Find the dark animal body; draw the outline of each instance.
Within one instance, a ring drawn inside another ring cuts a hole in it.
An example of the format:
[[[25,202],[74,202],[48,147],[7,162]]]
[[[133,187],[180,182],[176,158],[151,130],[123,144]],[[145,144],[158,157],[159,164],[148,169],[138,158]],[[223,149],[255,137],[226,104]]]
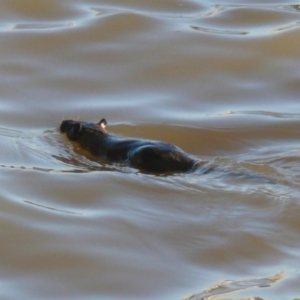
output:
[[[179,148],[170,144],[158,141],[126,138],[113,135],[106,132],[105,127],[107,123],[104,118],[98,123],[93,123],[70,120],[65,120],[61,123],[60,128],[61,132],[66,134],[70,140],[78,142],[81,147],[87,150],[96,156],[104,158],[113,163],[124,163],[140,170],[152,173],[186,172],[193,169],[198,165],[198,161],[191,157]]]

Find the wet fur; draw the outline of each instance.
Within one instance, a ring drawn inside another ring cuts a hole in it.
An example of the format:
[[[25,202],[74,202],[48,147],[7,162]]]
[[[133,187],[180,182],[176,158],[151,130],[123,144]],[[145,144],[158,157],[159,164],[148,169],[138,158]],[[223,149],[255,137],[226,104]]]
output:
[[[93,123],[70,120],[65,120],[61,123],[60,128],[61,132],[66,134],[70,140],[78,142],[82,148],[86,149],[94,155],[106,159],[111,162],[116,163],[124,163],[130,166],[146,172],[155,173],[180,172],[186,172],[193,169],[198,162],[179,148],[170,144],[158,141],[126,138],[113,135],[106,132],[105,127],[107,123],[104,118],[98,123]]]

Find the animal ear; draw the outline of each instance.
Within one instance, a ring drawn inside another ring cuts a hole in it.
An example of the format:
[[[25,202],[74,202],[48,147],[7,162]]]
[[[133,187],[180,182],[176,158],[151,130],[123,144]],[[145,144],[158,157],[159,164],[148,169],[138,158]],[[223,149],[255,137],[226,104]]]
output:
[[[67,133],[68,138],[73,141],[78,139],[80,137],[80,133],[82,128],[82,125],[79,123],[75,123],[74,125]]]
[[[105,118],[102,118],[97,125],[100,125],[102,129],[106,129],[105,128],[107,124],[107,122]]]

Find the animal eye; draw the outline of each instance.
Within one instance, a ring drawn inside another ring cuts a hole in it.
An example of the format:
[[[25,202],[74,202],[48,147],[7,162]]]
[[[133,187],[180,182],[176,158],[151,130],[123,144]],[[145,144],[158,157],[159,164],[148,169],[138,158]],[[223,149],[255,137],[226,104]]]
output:
[[[68,136],[70,140],[75,140],[79,138],[80,136],[81,131],[82,127],[83,126],[79,123],[75,123],[77,124],[74,124],[73,128],[68,132]]]

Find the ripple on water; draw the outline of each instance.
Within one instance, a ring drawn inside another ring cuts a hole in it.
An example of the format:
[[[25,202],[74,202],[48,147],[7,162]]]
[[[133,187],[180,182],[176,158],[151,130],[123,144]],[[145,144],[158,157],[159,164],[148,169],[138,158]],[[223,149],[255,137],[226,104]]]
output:
[[[96,18],[101,18],[117,14],[129,12],[133,12],[147,16],[154,16],[163,20],[168,20],[178,27],[180,23],[188,25],[193,30],[204,33],[209,34],[236,35],[263,36],[296,28],[300,26],[299,17],[299,7],[296,5],[278,6],[272,5],[267,6],[245,5],[201,5],[192,2],[183,4],[179,3],[174,5],[174,9],[168,10],[151,8],[140,5],[135,5],[131,7],[126,6],[100,5],[77,5],[77,15],[67,21],[63,20],[51,20],[46,21],[35,20],[31,18],[27,21],[13,23],[2,27],[6,32],[25,31],[41,31],[64,30],[84,26]]]
[[[16,24],[9,26],[4,30],[7,31],[46,31],[59,30],[71,28],[75,27],[75,23],[71,22],[66,23],[62,22],[45,23],[43,22],[39,23],[31,22],[25,22],[27,23],[22,23]]]
[[[210,287],[206,288],[203,292],[186,297],[182,300],[201,300],[208,299],[212,297],[229,293],[235,292],[246,289],[257,287],[269,287],[273,285],[285,277],[285,274],[282,272],[269,277],[240,280],[229,280],[222,282],[216,284]],[[250,298],[253,299],[255,298]]]
[[[215,34],[236,35],[254,37],[258,37],[293,29],[299,27],[300,24],[299,19],[299,12],[289,6],[258,6],[252,5],[248,6],[242,5],[225,5],[227,6],[215,5],[210,14],[191,17],[194,23],[189,25],[191,29],[204,33]]]

